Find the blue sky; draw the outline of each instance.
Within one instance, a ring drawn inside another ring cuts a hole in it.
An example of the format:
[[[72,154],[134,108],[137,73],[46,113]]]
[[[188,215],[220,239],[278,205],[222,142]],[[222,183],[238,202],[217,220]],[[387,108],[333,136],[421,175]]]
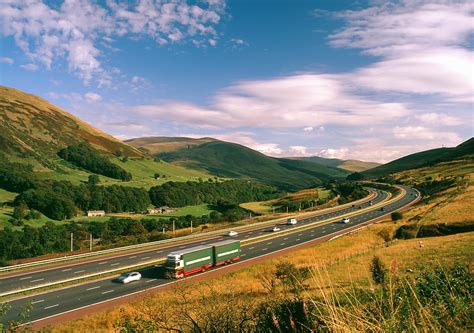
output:
[[[274,156],[304,156],[314,155],[385,162],[413,152],[436,147],[455,145],[473,136],[473,91],[474,85],[472,3],[443,1],[289,1],[212,0],[206,1],[89,1],[14,1],[6,0],[0,9],[0,84],[10,86],[41,96],[97,127],[121,139],[143,136],[210,136],[242,144]]]

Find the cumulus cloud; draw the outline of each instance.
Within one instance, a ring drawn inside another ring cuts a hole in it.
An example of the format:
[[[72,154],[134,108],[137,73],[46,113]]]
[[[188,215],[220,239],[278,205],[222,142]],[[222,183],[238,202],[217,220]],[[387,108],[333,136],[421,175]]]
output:
[[[0,63],[14,64],[12,63],[14,63],[14,59],[7,57],[0,57]]]
[[[305,132],[310,132],[314,130],[314,127],[310,126],[306,127],[304,127],[303,130]]]
[[[429,125],[437,127],[442,126],[455,126],[463,124],[463,120],[457,117],[452,116],[441,113],[423,113],[425,114],[416,115],[415,118],[419,120],[423,123]]]
[[[90,0],[66,0],[57,6],[50,6],[42,0],[3,0],[0,9],[0,33],[5,36],[12,36],[17,44],[31,60],[42,64],[49,69],[58,60],[65,59],[70,71],[87,83],[96,78],[99,86],[111,84],[111,77],[101,60],[102,54],[98,47],[99,41],[112,42],[114,36],[134,35],[139,37],[146,36],[153,38],[159,45],[183,41],[190,37],[194,39],[208,39],[217,35],[214,27],[220,20],[225,11],[225,3],[221,1],[213,1],[206,4],[198,4],[184,0],[169,2],[155,2],[144,0],[128,3],[112,0],[99,4]]]
[[[92,103],[98,102],[102,100],[102,96],[96,93],[90,92],[89,92],[85,94],[84,97],[87,102]]]
[[[433,130],[433,129],[421,126],[412,126],[400,127],[398,126],[393,129],[393,133],[394,137],[398,139],[409,140],[432,140],[441,141],[449,145],[455,145],[459,143],[462,139],[456,133],[452,132],[446,132]]]

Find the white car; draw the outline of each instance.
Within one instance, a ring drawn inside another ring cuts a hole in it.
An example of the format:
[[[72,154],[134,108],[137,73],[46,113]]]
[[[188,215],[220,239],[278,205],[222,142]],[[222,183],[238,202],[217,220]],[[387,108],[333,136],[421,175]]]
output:
[[[348,218],[343,218],[341,222],[346,224],[347,223],[351,222],[350,221],[350,219]]]
[[[276,232],[280,231],[280,228],[278,226],[274,226],[271,230],[272,232]]]
[[[124,273],[117,279],[119,283],[127,284],[134,281],[137,281],[141,280],[142,277],[140,273],[138,272],[130,272],[128,273]]]
[[[293,218],[289,218],[291,219],[288,219],[286,224],[289,225],[296,225],[297,223],[297,219]]]
[[[225,235],[232,237],[234,237],[238,235],[238,233],[234,231],[230,231]]]

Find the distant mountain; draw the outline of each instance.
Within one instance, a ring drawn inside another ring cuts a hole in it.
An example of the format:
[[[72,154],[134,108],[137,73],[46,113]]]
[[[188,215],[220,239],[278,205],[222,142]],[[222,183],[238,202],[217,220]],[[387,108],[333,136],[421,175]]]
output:
[[[441,162],[450,161],[462,158],[469,158],[474,159],[474,138],[471,138],[455,147],[449,148],[438,148],[420,152],[409,155],[361,173],[367,177],[376,177],[398,172],[430,165]]]
[[[316,163],[327,166],[334,167],[352,172],[359,172],[374,168],[381,165],[381,164],[373,162],[368,162],[357,160],[344,160],[332,158],[325,158],[317,156],[313,156],[309,157],[292,157],[288,159],[293,159],[307,161]]]
[[[129,140],[126,142],[134,146],[147,149],[150,153],[154,153],[165,161],[190,168],[202,170],[221,177],[240,178],[250,178],[273,185],[285,190],[292,190],[319,185],[325,180],[335,177],[345,177],[349,172],[344,170],[311,162],[304,161],[270,157],[244,146],[208,138],[201,139],[150,137]]]
[[[127,182],[123,184],[146,187],[156,183],[153,174],[158,173],[167,176],[169,180],[178,180],[185,181],[189,179],[208,178],[205,174],[176,167],[164,162],[160,163],[155,162],[153,156],[117,139],[106,133],[88,124],[60,108],[37,96],[12,88],[0,86],[0,159],[4,159],[30,165],[45,178],[63,179],[75,182],[86,180],[90,172],[65,161],[58,156],[58,152],[66,147],[83,143],[88,143],[102,155],[132,174],[135,182]],[[104,179],[104,183],[113,183],[113,179]]]

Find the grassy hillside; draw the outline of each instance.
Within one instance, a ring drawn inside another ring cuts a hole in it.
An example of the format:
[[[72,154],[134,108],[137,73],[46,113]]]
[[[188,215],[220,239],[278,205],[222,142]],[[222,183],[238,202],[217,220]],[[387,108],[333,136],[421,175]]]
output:
[[[395,231],[402,226],[417,224],[426,225],[439,224],[472,223],[473,199],[474,164],[466,160],[458,160],[394,174],[395,179],[425,189],[428,182],[454,179],[453,185],[425,196],[423,201],[403,213],[403,219],[395,223],[389,219],[332,241],[308,247],[204,282],[188,285],[178,284],[173,289],[153,295],[118,308],[98,313],[53,329],[58,332],[71,330],[86,331],[92,329],[113,330],[119,321],[123,328],[126,320],[137,329],[143,320],[158,327],[178,327],[185,330],[193,319],[198,327],[223,324],[222,317],[233,329],[244,323],[255,330],[254,319],[262,313],[262,306],[280,304],[284,311],[279,319],[287,318],[294,300],[305,299],[307,307],[297,308],[294,313],[309,313],[313,321],[308,322],[323,330],[334,331],[360,331],[395,332],[400,330],[401,324],[410,325],[408,331],[463,331],[473,326],[472,318],[469,314],[473,288],[464,290],[466,298],[455,292],[467,286],[472,279],[472,270],[454,283],[455,276],[462,276],[459,269],[448,279],[443,279],[455,262],[472,265],[474,233],[470,232],[441,236],[412,239],[394,239]],[[309,276],[302,282],[284,283],[277,276],[276,271],[281,263],[289,263],[301,269],[309,268]],[[387,285],[375,285],[369,268],[375,255],[386,267]],[[394,291],[409,282],[412,289],[402,293]],[[415,296],[414,291],[419,285],[428,282],[427,288],[422,288],[423,292]],[[441,275],[436,276],[436,268],[443,266]],[[278,316],[277,305],[270,314]],[[449,309],[441,299],[448,300]],[[299,292],[294,292],[293,285],[299,288]],[[216,313],[216,309],[228,309]],[[300,317],[294,317],[296,324]]]
[[[374,168],[381,165],[378,163],[372,162],[368,162],[356,160],[344,160],[332,158],[325,158],[317,156],[313,156],[309,157],[293,157],[289,159],[308,161],[316,163],[327,166],[334,167],[352,172],[359,172]]]
[[[154,155],[162,153],[171,152],[181,149],[200,145],[205,143],[212,142],[217,140],[210,138],[205,138],[195,139],[184,137],[145,137],[141,138],[137,138],[124,141],[136,147],[139,147],[143,149],[146,149],[148,153]]]
[[[163,144],[170,146],[170,140],[176,140],[176,150],[159,153],[157,156],[166,161],[189,168],[203,170],[217,176],[235,178],[243,177],[252,178],[265,183],[273,185],[286,190],[292,190],[317,186],[323,181],[332,177],[343,177],[347,175],[347,171],[310,162],[285,159],[272,158],[241,145],[216,140],[204,139],[195,140],[186,138],[182,140],[171,138]],[[139,148],[144,142],[145,148],[153,146],[154,151],[161,151],[159,147],[163,142],[163,138],[144,138],[127,141]]]
[[[438,148],[409,155],[361,173],[367,177],[375,177],[417,168],[445,161],[449,161],[470,155],[472,160],[474,157],[474,138],[472,138],[462,143],[456,147],[450,148]]]
[[[91,173],[76,167],[58,157],[57,152],[65,147],[83,142],[91,144],[94,148],[113,162],[131,173],[134,179],[130,182],[124,182],[114,179],[100,176],[104,183],[109,184],[119,183],[125,185],[148,187],[171,180],[178,181],[195,180],[199,178],[208,178],[209,176],[201,172],[178,167],[164,162],[156,162],[152,156],[97,129],[41,98],[16,89],[0,86],[0,151],[8,160],[33,165],[35,171],[40,178],[52,178],[58,180],[69,180],[76,184],[87,179]],[[124,162],[115,155],[128,157],[128,161]],[[158,180],[153,179],[155,172],[163,176]]]

